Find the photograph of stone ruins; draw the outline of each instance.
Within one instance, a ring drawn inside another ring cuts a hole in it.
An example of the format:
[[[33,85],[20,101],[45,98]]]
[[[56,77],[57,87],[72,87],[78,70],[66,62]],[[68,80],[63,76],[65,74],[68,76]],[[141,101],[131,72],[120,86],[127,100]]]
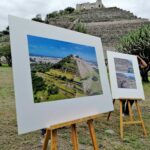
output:
[[[116,75],[117,79],[118,88],[134,89],[136,89],[136,81],[134,71],[133,64],[131,60],[119,58],[114,58],[115,66]]]

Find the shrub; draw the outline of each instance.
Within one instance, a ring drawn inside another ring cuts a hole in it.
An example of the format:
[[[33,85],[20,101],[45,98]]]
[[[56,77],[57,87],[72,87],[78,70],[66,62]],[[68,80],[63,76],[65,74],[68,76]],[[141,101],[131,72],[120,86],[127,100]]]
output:
[[[95,76],[93,76],[92,79],[94,81],[98,81],[98,78]]]
[[[64,10],[65,14],[67,14],[65,13],[69,14],[73,13],[75,9],[71,7],[68,7]]]
[[[82,23],[78,23],[75,25],[75,29],[74,27],[75,31],[77,31],[82,33],[86,33],[87,31],[87,30],[84,24]]]
[[[0,45],[0,57],[4,56],[6,59],[8,66],[12,66],[11,53],[10,48],[10,44],[4,44]]]
[[[49,14],[47,14],[46,18],[54,18],[60,15],[59,14],[57,11],[55,11]]]
[[[59,88],[54,84],[50,85],[49,85],[47,89],[48,95],[51,95],[58,94],[59,90]]]
[[[146,68],[141,70],[142,72],[142,77],[143,81],[148,81],[148,72],[150,69],[150,62],[149,64],[150,60],[150,25],[146,25],[135,31],[131,32],[122,38],[121,37],[120,42],[117,46],[117,50],[120,52],[126,53],[129,54],[137,55],[141,57],[142,59],[146,61],[146,62],[149,66]]]
[[[35,94],[37,91],[44,90],[46,85],[45,84],[45,83],[42,77],[38,77],[35,73],[32,72],[32,76],[33,90]]]

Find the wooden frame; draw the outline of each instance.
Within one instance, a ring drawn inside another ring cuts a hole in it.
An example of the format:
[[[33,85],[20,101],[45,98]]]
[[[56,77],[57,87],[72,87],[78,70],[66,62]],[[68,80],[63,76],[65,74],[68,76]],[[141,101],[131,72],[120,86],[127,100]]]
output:
[[[140,99],[136,100],[138,99],[135,100],[136,99],[121,99],[119,100],[120,110],[120,135],[122,140],[123,138],[123,130],[125,125],[138,124],[140,124],[142,126],[143,130],[145,136],[147,136],[147,133],[144,123],[142,116],[140,107],[138,103],[138,100],[141,100]],[[123,121],[123,110],[122,108],[123,104],[122,104],[124,100],[127,100],[129,112],[129,115],[130,121]],[[131,101],[134,101],[136,106],[137,111],[139,119],[140,120],[134,120],[134,119],[133,115],[134,116],[131,106]],[[110,111],[107,118],[107,120],[109,120],[111,113]],[[115,98],[113,101],[113,105],[115,102]]]
[[[49,140],[51,139],[51,143],[50,148],[52,150],[57,150],[57,129],[63,128],[63,127],[67,126],[71,126],[71,134],[73,146],[73,150],[79,150],[78,143],[77,133],[76,124],[79,123],[83,122],[87,122],[89,128],[90,134],[92,141],[94,149],[94,150],[98,150],[99,149],[98,146],[96,138],[95,130],[94,129],[93,120],[99,117],[101,115],[93,115],[95,116],[91,116],[75,120],[68,122],[63,123],[52,126],[48,128],[47,127],[44,143],[42,149],[42,150],[46,150],[48,145]]]

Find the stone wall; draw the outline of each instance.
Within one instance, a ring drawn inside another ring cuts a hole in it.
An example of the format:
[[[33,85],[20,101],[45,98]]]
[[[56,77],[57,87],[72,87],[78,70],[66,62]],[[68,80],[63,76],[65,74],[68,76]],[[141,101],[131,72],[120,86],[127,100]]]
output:
[[[93,35],[101,38],[103,46],[104,52],[105,58],[106,56],[106,51],[109,50],[115,51],[116,46],[119,42],[120,38],[121,38],[130,32],[136,30],[140,28],[144,25],[150,25],[150,21],[143,19],[137,19],[133,20],[124,20],[120,21],[106,22],[87,23],[86,26],[87,30],[87,34]]]
[[[81,11],[79,10],[88,9],[86,10],[97,8],[102,8],[105,6],[103,5],[101,0],[98,0],[94,3],[87,3],[77,4],[76,6],[76,10]]]

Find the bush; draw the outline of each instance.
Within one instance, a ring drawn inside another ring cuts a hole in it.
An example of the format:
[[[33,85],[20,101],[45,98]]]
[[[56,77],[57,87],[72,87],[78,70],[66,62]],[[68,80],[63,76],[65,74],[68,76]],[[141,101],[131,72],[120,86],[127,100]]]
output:
[[[149,60],[150,63],[150,25],[147,25],[135,31],[131,32],[122,38],[120,40],[119,44],[117,46],[117,50],[124,53],[133,54],[138,55],[144,59],[145,59],[145,58]]]
[[[31,64],[32,73],[33,72],[40,72],[44,73],[50,70],[52,66],[52,63],[46,63],[34,64],[35,63]],[[30,59],[30,61],[31,61],[31,60]]]
[[[84,24],[82,23],[78,23],[75,25],[75,29],[74,27],[75,31],[77,31],[82,33],[86,33],[87,31],[87,30]]]
[[[11,53],[10,48],[10,44],[4,44],[0,45],[0,57],[4,56],[7,62],[8,66],[12,66]]]
[[[94,81],[98,81],[98,78],[95,76],[93,76],[92,79]]]
[[[62,80],[66,80],[67,79],[66,76],[62,76],[61,78]]]
[[[46,18],[54,18],[60,15],[59,14],[57,11],[55,11],[49,14],[47,14]]]
[[[52,84],[53,85],[48,86],[47,91],[49,96],[50,95],[58,94],[59,90],[59,89],[56,85]]]
[[[141,57],[149,66],[150,64],[149,65],[150,59],[150,25],[146,25],[135,31],[131,32],[122,38],[121,37],[120,42],[117,46],[117,50],[120,52],[130,54],[137,55]],[[148,72],[150,69],[150,65],[148,69],[148,67],[144,69],[140,70],[144,73],[142,73],[142,77],[143,81],[148,81]]]
[[[64,10],[65,14],[69,14],[73,13],[75,9],[71,7],[68,7]]]
[[[33,90],[35,94],[37,91],[44,90],[46,85],[45,84],[45,83],[42,77],[38,77],[35,73],[32,72],[32,76]]]

